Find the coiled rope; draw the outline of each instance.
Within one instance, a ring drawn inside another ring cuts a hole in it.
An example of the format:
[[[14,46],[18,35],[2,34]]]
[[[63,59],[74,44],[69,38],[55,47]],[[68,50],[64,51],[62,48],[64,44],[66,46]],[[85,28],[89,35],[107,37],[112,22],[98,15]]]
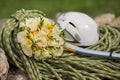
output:
[[[89,47],[87,48],[90,49],[103,51],[106,51],[120,53],[120,32],[116,29],[108,25],[104,25],[99,27],[100,33],[100,39],[96,44]]]
[[[30,80],[102,80],[106,79],[115,80],[119,80],[120,78],[120,67],[118,66],[116,66],[110,63],[105,61],[105,60],[100,58],[84,57],[71,53],[65,51],[61,57],[60,57],[49,59],[42,61],[37,61],[33,58],[28,57],[25,55],[24,54],[20,46],[17,41],[16,36],[19,31],[18,27],[20,22],[25,18],[34,17],[39,17],[43,15],[44,14],[40,11],[36,10],[26,10],[22,9],[13,14],[10,19],[8,19],[6,23],[5,23],[0,31],[0,47],[5,50],[7,56],[9,61],[10,62],[14,65],[16,66],[23,71],[27,72],[28,76],[29,76]],[[96,45],[88,47],[89,49],[102,50],[119,52],[119,43],[120,39],[119,32],[115,29],[108,27],[101,27],[100,30],[101,33],[100,40]]]

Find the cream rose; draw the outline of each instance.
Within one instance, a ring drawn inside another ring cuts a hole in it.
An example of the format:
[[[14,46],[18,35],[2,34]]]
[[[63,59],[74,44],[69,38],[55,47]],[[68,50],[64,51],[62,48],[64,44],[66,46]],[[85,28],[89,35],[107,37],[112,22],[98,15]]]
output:
[[[33,19],[35,18],[30,18],[26,20],[26,26],[30,28],[32,30],[30,31],[34,31],[38,28],[39,20],[40,22],[39,18],[37,19],[38,18]]]

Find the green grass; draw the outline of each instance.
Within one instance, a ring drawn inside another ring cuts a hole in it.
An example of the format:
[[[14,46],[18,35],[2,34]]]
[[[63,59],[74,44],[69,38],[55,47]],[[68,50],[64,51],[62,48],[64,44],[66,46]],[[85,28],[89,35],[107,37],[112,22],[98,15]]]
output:
[[[73,11],[78,11],[86,13],[91,16],[93,17],[99,14],[104,13],[115,13],[117,16],[120,15],[120,0],[0,0],[0,19],[11,17],[9,16],[17,10],[22,9],[20,8],[29,9],[35,9],[42,10],[48,17],[53,18],[55,17],[56,13],[60,12]]]

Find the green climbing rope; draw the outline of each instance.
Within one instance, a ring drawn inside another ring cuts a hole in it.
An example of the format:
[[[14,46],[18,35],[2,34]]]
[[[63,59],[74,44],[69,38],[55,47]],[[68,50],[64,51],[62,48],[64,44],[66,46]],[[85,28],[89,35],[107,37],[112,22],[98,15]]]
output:
[[[86,48],[91,49],[103,51],[109,51],[113,52],[120,53],[120,33],[117,29],[110,27],[112,26],[106,25],[101,26],[99,27],[100,33],[100,39],[96,44]]]
[[[6,23],[5,23],[0,31],[0,47],[4,49],[8,58],[9,62],[16,66],[20,69],[26,72],[27,72],[28,76],[29,76],[30,80],[105,80],[103,79],[112,80],[119,80],[120,78],[120,67],[115,65],[108,62],[104,59],[102,58],[98,58],[87,56],[82,56],[65,51],[64,52],[62,56],[56,58],[48,59],[47,59],[43,61],[37,61],[33,58],[31,58],[25,55],[24,54],[21,48],[21,47],[17,41],[16,36],[19,31],[18,27],[20,22],[25,18],[35,17],[39,17],[44,15],[41,11],[35,10],[26,10],[22,9],[13,14],[10,19],[8,19]],[[86,48],[91,49],[92,49],[104,51],[111,51],[120,53],[120,33],[117,29],[113,28],[108,25],[103,26],[99,27],[100,33],[100,39],[97,44],[94,45]]]

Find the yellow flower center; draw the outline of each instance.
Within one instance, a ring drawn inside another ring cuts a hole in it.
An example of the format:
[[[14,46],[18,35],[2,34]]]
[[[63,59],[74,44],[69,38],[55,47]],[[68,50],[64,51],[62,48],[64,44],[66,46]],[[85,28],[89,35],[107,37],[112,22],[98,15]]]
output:
[[[46,38],[47,41],[50,40],[50,39],[47,35]]]
[[[27,41],[27,44],[32,44],[32,42],[29,38]]]
[[[35,45],[34,46],[32,50],[35,51],[39,50],[40,49],[38,45],[37,44]]]
[[[54,29],[49,29],[50,32],[54,31],[52,30]]]
[[[49,29],[53,29],[53,25],[51,24],[47,24],[47,28]]]
[[[34,35],[38,34],[38,31],[33,31],[32,34]]]
[[[51,32],[53,31],[53,25],[51,24],[47,24],[47,27],[50,33]]]

